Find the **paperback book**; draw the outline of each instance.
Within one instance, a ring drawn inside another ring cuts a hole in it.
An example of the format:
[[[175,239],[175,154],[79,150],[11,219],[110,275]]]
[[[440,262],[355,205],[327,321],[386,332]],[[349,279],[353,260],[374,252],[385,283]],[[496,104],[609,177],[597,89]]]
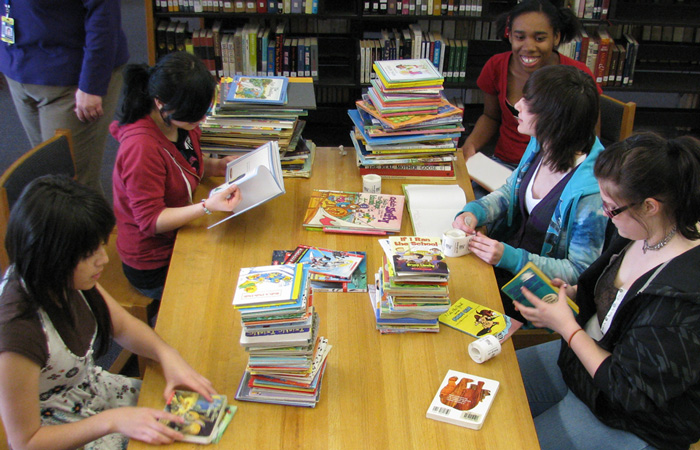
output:
[[[299,246],[291,256],[289,262],[307,264],[313,280],[313,274],[323,275],[325,280],[349,281],[352,274],[359,266],[365,256],[342,251],[325,249],[316,247],[306,246]],[[294,256],[299,252],[299,256]]]
[[[377,74],[385,88],[400,87],[431,86],[441,86],[444,80],[443,76],[435,67],[431,61],[427,59],[410,59],[406,60],[378,60],[374,62],[374,67]]]
[[[234,307],[241,308],[292,303],[298,299],[301,291],[301,283],[304,273],[301,265],[293,264],[286,265],[275,265],[244,268],[240,270],[233,301]]]
[[[326,190],[313,190],[303,222],[303,227],[321,229],[331,232],[338,229],[354,231],[359,233],[372,232],[386,233],[400,231],[404,202],[404,195],[375,194]]]
[[[427,418],[449,423],[477,430],[481,429],[499,388],[499,382],[494,380],[452,370],[449,370],[434,397],[426,414]]]
[[[532,305],[523,294],[520,290],[523,286],[529,290],[535,295],[547,303],[554,303],[559,299],[558,288],[553,286],[550,279],[536,266],[532,262],[528,262],[515,276],[512,280],[505,284],[501,289],[505,293],[511,298],[527,306],[532,307]],[[574,301],[567,297],[567,303],[576,316],[579,312],[578,306]]]
[[[360,251],[354,251],[349,253],[361,255],[363,258],[359,265],[353,272],[349,280],[346,280],[323,276],[318,274],[310,274],[309,279],[312,288],[314,292],[367,292],[367,257],[366,252]],[[272,260],[272,264],[281,264],[290,263],[289,259],[294,251],[292,250],[273,250]]]
[[[465,298],[461,298],[451,306],[449,310],[439,316],[439,322],[448,326],[468,334],[473,337],[478,338],[489,334],[494,336],[501,342],[503,342],[522,326],[522,322],[511,318],[508,316],[481,305]]]
[[[180,432],[186,437],[181,441],[202,444],[208,444],[216,440],[228,423],[221,422],[227,414],[227,397],[223,395],[213,395],[211,402],[196,392],[177,390],[172,393],[165,406],[165,411],[183,418],[183,423],[167,422],[168,426]],[[236,411],[232,410],[231,415]]]
[[[448,268],[443,254],[441,248],[441,237],[409,236],[391,236],[389,239],[392,261],[397,277],[417,275],[428,276],[438,276],[443,277],[448,275]]]

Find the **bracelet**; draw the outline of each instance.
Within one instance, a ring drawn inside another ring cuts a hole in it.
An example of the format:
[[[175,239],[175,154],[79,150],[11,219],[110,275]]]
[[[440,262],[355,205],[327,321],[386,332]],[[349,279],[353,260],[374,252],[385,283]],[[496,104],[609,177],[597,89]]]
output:
[[[573,337],[579,332],[584,330],[581,328],[580,328],[578,329],[572,333],[567,342],[567,344],[570,348]]]
[[[202,199],[201,202],[203,209],[205,213],[205,214],[210,215],[212,214],[212,211],[211,211],[207,208],[205,203],[206,199]]]

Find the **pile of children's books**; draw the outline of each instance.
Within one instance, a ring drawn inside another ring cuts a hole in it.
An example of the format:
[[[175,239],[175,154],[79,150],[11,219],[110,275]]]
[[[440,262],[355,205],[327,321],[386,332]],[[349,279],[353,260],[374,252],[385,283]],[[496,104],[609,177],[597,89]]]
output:
[[[375,315],[377,329],[382,333],[427,332],[439,332],[438,317],[449,309],[450,303],[448,288],[449,271],[442,251],[440,238],[413,236],[392,236],[387,239],[380,239],[379,242],[384,251],[382,268],[377,272],[376,292],[370,292],[370,297]]]
[[[310,229],[323,230],[323,232],[361,234],[383,235],[400,231],[405,197],[401,195],[375,194],[326,190],[313,190],[304,218],[303,226]]]
[[[306,245],[299,245],[295,250],[273,250],[272,264],[286,264],[299,263],[306,264],[309,269],[309,279],[313,292],[367,292],[367,267],[366,252],[360,251],[350,252],[320,248]]]
[[[235,398],[241,400],[298,406],[314,407],[319,400],[321,384],[326,365],[326,359],[331,347],[325,338],[318,335],[318,317],[313,308],[311,291],[308,279],[308,267],[302,264],[288,264],[243,268],[240,272],[232,305],[241,312],[242,328],[240,343],[249,354],[248,365],[239,385]]]
[[[308,109],[315,109],[315,98],[312,78],[304,78],[243,76],[238,75],[234,78],[225,78],[221,80],[217,100],[204,122],[200,125],[202,130],[201,146],[203,152],[226,155],[243,153],[256,148],[270,140],[278,142],[285,176],[304,177],[310,176],[315,144],[301,137],[305,122],[299,118],[308,115]]]
[[[455,179],[453,162],[456,158],[457,140],[464,129],[462,125],[462,110],[451,104],[442,94],[444,78],[428,59],[375,61],[374,66],[377,77],[361,100],[356,102],[357,109],[348,111],[355,127],[350,135],[354,145],[361,174],[376,174],[391,178],[405,178],[412,177],[446,179]]]

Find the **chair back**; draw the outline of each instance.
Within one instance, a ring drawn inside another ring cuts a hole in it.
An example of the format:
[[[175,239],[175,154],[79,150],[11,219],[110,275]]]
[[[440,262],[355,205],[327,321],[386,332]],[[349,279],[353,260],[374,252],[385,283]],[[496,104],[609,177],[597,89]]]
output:
[[[636,109],[636,102],[624,102],[603,94],[600,97],[600,107],[601,125],[600,134],[601,142],[606,146],[612,143],[624,140],[632,134]]]
[[[69,130],[60,130],[56,130],[55,136],[40,144],[23,155],[9,167],[0,177],[0,266],[4,270],[9,266],[9,259],[5,249],[4,242],[11,208],[18,199],[25,187],[33,180],[44,175],[65,175],[75,179],[76,173],[74,161],[71,135]]]

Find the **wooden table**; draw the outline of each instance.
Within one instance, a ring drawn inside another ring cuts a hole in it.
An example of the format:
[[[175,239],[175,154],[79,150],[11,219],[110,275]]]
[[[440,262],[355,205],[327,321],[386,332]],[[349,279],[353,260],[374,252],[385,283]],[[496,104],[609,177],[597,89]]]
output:
[[[318,149],[312,179],[285,179],[286,194],[208,231],[205,225],[220,219],[221,215],[208,216],[180,229],[155,330],[240,408],[217,448],[257,450],[282,449],[524,449],[539,448],[511,339],[504,344],[501,354],[480,366],[469,358],[467,348],[473,338],[443,325],[437,334],[380,335],[376,330],[367,293],[318,293],[313,299],[320,317],[320,332],[332,346],[318,404],[314,409],[235,401],[234,395],[248,358],[239,343],[240,317],[231,304],[239,268],[270,264],[272,249],[290,249],[302,244],[342,250],[368,250],[368,280],[380,265],[381,251],[376,236],[329,234],[306,230],[300,225],[312,189],[362,190],[361,178],[352,154],[340,156],[336,148]],[[498,380],[502,383],[483,428],[479,432],[425,418],[426,411],[448,368]],[[462,296],[502,311],[492,268],[472,255],[447,259],[451,271],[450,296],[453,302]],[[139,405],[162,409],[164,382],[159,366],[150,362],[145,375]],[[418,180],[382,180],[382,192],[400,194],[402,183],[422,183]],[[463,160],[458,161],[458,184],[472,197]],[[405,211],[401,234],[413,234],[409,218]],[[199,191],[200,196],[221,181],[208,179]],[[134,440],[129,449],[151,448]],[[196,449],[197,445],[178,443],[172,447]]]

